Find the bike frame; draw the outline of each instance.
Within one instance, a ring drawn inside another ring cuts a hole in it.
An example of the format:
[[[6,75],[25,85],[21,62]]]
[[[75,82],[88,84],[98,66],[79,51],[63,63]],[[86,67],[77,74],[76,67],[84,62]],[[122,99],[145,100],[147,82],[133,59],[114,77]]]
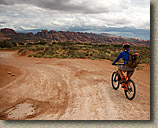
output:
[[[124,86],[124,90],[128,90],[128,87],[126,83],[128,79],[128,76],[125,76],[123,72],[122,75],[123,73],[123,77],[125,80],[125,82],[121,84]],[[130,85],[129,84],[129,86],[130,86]]]
[[[111,78],[112,86],[116,91],[119,87],[119,84],[121,84],[123,89],[124,89],[124,92],[127,99],[131,100],[135,97],[136,91],[136,87],[134,81],[131,79],[129,79],[128,74],[127,72],[127,74],[124,72],[122,72],[123,77],[125,80],[125,82],[124,83],[120,83],[121,78],[118,72],[118,70],[114,71]],[[125,64],[123,64],[112,64],[115,65],[120,65],[118,66],[123,65]],[[130,96],[129,96],[131,93],[132,91],[132,95]]]
[[[123,79],[124,77],[125,81],[126,82],[122,83],[122,86],[124,86],[124,90],[128,90],[130,86],[130,88],[131,88],[130,84],[128,88],[128,85],[126,83],[128,79],[128,76],[123,73],[125,72],[121,73],[123,74]],[[120,65],[118,66],[123,65],[125,64],[123,64],[114,64],[116,65]]]

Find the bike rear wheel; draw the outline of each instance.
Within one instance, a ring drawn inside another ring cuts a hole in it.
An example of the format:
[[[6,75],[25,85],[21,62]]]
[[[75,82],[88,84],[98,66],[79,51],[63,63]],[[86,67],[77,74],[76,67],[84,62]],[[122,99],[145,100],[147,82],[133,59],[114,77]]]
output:
[[[112,86],[116,91],[119,87],[119,81],[120,77],[118,73],[119,72],[113,72],[111,80],[112,84]]]
[[[128,90],[124,90],[126,98],[130,100],[131,100],[135,97],[136,91],[136,89],[135,84],[133,80],[129,79],[128,81],[127,79],[126,85],[128,86]]]

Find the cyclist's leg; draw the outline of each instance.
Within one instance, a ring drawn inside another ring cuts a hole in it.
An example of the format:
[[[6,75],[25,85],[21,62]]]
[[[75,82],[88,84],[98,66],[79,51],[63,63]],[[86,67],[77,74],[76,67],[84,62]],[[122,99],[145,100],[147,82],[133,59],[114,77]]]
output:
[[[127,74],[128,80],[131,79],[132,76],[135,70],[135,68],[132,68],[128,66],[126,67],[127,71]],[[128,82],[128,86],[131,87],[130,84],[132,83]]]
[[[128,79],[130,79],[133,73],[130,72],[132,71],[128,71],[127,74]]]
[[[123,73],[121,69],[120,68],[119,66],[118,68],[118,72],[122,80],[123,76]]]
[[[135,70],[135,68],[132,68],[128,67],[127,70],[128,68],[127,75],[127,76],[129,80],[132,76]]]
[[[125,79],[123,73],[124,72],[126,71],[126,66],[124,65],[122,65],[118,68],[118,72],[121,78],[121,79],[120,83],[124,83],[125,81]]]

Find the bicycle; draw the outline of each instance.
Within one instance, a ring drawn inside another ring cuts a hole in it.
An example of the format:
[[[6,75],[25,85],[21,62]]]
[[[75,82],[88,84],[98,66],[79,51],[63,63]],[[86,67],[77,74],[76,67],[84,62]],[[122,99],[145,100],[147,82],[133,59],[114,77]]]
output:
[[[124,73],[123,72],[123,76],[125,80],[125,82],[123,83],[118,82],[122,79],[121,78],[118,72],[118,70],[117,70],[113,72],[111,80],[112,84],[112,86],[116,91],[119,87],[121,83],[122,85],[122,89],[123,87],[126,98],[130,100],[134,99],[134,98],[136,94],[136,89],[134,81],[132,79],[128,79],[127,74],[126,77]],[[120,65],[118,66],[123,65],[125,64],[123,64],[113,64],[116,65]]]

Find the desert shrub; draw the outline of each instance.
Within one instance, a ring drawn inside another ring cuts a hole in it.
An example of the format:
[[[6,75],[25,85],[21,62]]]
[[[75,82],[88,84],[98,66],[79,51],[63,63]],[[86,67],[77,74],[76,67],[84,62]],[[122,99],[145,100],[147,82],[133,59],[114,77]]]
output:
[[[7,41],[9,40],[3,40],[5,41],[0,41],[0,47],[3,48],[11,48],[17,46],[15,42]]]
[[[38,57],[39,58],[43,57],[44,53],[45,52],[40,51],[36,53],[35,52],[34,57]]]
[[[66,42],[58,42],[58,45],[67,46],[75,44],[69,41],[64,41]]]
[[[28,43],[25,45],[30,46],[35,45],[32,43]]]
[[[85,57],[86,59],[86,53],[84,52],[80,52],[79,54],[80,58],[84,59]]]
[[[111,54],[106,52],[105,55],[105,59],[106,59],[110,60],[111,56]]]
[[[52,55],[44,54],[44,56],[42,57],[47,58],[53,58],[53,56]]]
[[[19,49],[18,53],[25,53],[27,49],[28,50],[37,52],[29,56],[29,57],[33,56],[35,57],[54,58],[80,58],[99,59],[107,59],[113,61],[114,61],[119,54],[121,51],[122,53],[122,45],[114,45],[96,44],[89,44],[77,43],[73,43],[68,41],[64,42],[53,42],[52,44],[48,44],[44,41],[41,41],[37,43],[28,43],[26,46],[21,44],[20,46],[13,47],[11,48],[15,48]],[[139,53],[141,56],[141,63],[149,63],[150,65],[150,48],[143,47],[139,47],[131,46],[131,51],[133,51]],[[120,62],[123,62],[121,59]]]
[[[95,60],[97,58],[93,57],[90,57],[91,60]]]
[[[34,55],[31,54],[29,55],[28,56],[28,57],[32,57]]]
[[[70,58],[70,56],[65,56],[62,54],[58,54],[53,56],[56,58],[67,58],[65,57]]]
[[[21,56],[26,55],[26,54],[28,50],[24,48],[23,49],[19,49],[18,52],[19,55]]]
[[[42,56],[41,54],[35,54],[32,56],[39,58],[43,57]]]
[[[33,45],[27,49],[30,49],[28,50],[35,51],[44,50],[44,46],[40,46],[39,44],[39,46]]]
[[[67,55],[70,56],[73,58],[80,58],[80,56],[79,52],[75,52],[74,54]]]
[[[74,58],[74,56],[70,55],[64,55],[64,58]]]
[[[18,50],[18,53],[22,52],[24,49],[25,48],[22,48]]]
[[[1,48],[0,46],[0,50],[8,50],[8,48]]]
[[[136,67],[137,72],[138,70],[142,70],[144,67],[145,66],[139,65]]]
[[[46,46],[45,49],[45,51],[47,51],[51,49],[50,47]]]
[[[95,58],[100,59],[105,59],[105,55],[102,51],[102,53],[98,53],[94,55]]]
[[[18,45],[20,45],[24,46],[24,43],[23,42],[19,42]]]
[[[55,52],[50,49],[51,50],[46,50],[45,49],[44,54],[51,55],[55,53]]]
[[[141,58],[141,59],[140,63],[143,64],[141,63],[150,64],[150,58]]]
[[[73,56],[75,55],[75,51],[72,50],[68,50],[66,54],[69,56],[71,56],[69,55]],[[76,54],[78,54],[77,52]]]
[[[110,54],[110,49],[107,49],[106,53],[109,54]]]
[[[88,55],[90,56],[94,56],[92,55],[94,54],[89,52]]]
[[[112,61],[114,61],[116,58],[117,57],[111,56],[110,59]]]
[[[12,47],[10,48],[6,48],[9,50],[19,50],[19,47]]]
[[[48,43],[45,41],[42,41],[35,43],[35,45],[46,45]]]

